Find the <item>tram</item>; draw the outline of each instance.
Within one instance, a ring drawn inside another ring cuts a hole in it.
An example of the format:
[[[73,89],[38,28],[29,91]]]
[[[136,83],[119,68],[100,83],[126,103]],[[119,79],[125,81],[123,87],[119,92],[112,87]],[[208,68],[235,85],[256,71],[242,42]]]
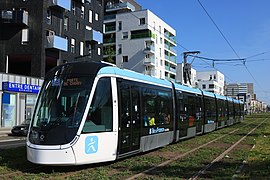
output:
[[[27,136],[27,158],[31,163],[47,165],[79,165],[111,161],[144,152],[202,134],[240,122],[243,117],[243,103],[237,100],[197,89],[190,88],[185,86],[120,68],[101,62],[78,62],[74,63],[67,63],[56,67],[47,74],[39,94]]]

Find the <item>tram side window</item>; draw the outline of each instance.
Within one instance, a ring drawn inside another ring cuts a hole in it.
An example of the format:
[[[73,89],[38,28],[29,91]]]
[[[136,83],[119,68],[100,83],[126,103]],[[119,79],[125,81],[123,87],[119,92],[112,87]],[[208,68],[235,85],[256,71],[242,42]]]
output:
[[[214,123],[216,118],[216,114],[215,99],[213,98],[207,98],[206,96],[205,101],[205,109],[206,123],[209,124]]]
[[[112,131],[112,122],[113,118],[112,109],[112,102],[111,83],[110,78],[101,78],[98,82],[93,98],[88,114],[83,130],[84,133],[95,132],[99,132]]]
[[[143,119],[144,125],[145,127],[149,126],[162,125],[166,125],[170,124],[171,120],[171,93],[169,92],[158,90],[156,90],[145,88],[143,90]]]

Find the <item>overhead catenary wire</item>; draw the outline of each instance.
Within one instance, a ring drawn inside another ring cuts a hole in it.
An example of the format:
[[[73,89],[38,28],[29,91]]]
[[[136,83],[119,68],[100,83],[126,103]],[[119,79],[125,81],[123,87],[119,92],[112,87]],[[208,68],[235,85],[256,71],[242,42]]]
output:
[[[245,64],[246,63],[246,59],[254,57],[267,53],[268,52],[265,52],[259,53],[249,57],[245,58],[240,58],[240,57],[229,41],[218,26],[210,15],[200,1],[201,0],[198,0],[198,2],[204,10],[207,15],[211,20],[217,29],[234,53],[234,54],[239,58],[234,60],[241,61],[243,63],[246,69],[251,76],[255,82],[261,89],[261,87],[257,81],[249,70]],[[183,49],[187,51],[191,51],[189,49],[182,45],[178,42],[176,40],[175,44]],[[158,32],[163,35],[165,35],[164,33],[159,31],[154,27],[151,25],[147,23],[144,23],[148,26],[151,27],[154,31]],[[215,67],[212,67],[216,70],[223,73],[225,77],[231,81],[231,82],[235,82],[224,73]],[[130,14],[136,18],[139,19],[141,18],[139,17],[132,12]],[[209,63],[205,61],[208,59],[202,59],[205,63],[209,65]],[[231,59],[232,60],[226,59],[228,60],[224,59],[222,59],[229,62],[230,61],[234,61]],[[194,58],[193,59],[194,61]],[[137,64],[136,65],[137,67]],[[211,68],[211,65],[210,66]]]
[[[232,50],[237,57],[240,58],[240,57],[236,51],[232,46],[228,39],[227,39],[221,30],[210,15],[203,5],[200,1],[201,0],[197,0],[200,5],[210,19],[217,29],[222,36],[224,40],[225,40]]]
[[[197,0],[199,4],[207,15],[217,29],[223,38],[227,43],[234,53],[239,59],[241,59],[237,52],[236,51],[232,46],[228,39],[225,36],[221,30],[210,15],[206,9],[200,1],[201,0]],[[243,64],[244,66],[247,71],[254,81],[262,91],[263,89],[256,79],[255,78],[251,72],[248,68],[246,64],[245,65],[245,61],[244,59]],[[261,53],[260,54],[256,54],[256,55],[250,57],[254,57],[260,55]]]

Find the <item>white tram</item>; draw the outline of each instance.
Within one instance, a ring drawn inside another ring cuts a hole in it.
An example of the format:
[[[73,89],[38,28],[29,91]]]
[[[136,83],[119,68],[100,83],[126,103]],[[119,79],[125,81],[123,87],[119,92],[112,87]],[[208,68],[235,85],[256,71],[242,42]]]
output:
[[[237,100],[172,83],[166,80],[158,79],[131,71],[122,69],[99,62],[79,62],[75,63],[68,63],[57,67],[50,71],[46,76],[36,104],[35,109],[27,137],[27,157],[30,162],[47,165],[77,165],[111,161],[164,146],[174,142],[218,129],[239,122],[243,115],[243,104]]]

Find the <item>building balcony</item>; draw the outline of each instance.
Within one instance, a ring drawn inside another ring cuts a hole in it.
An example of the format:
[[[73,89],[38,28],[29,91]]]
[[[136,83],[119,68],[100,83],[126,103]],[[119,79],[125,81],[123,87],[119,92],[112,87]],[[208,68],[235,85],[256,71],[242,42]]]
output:
[[[155,70],[145,70],[145,75],[155,76]]]
[[[47,39],[45,47],[47,49],[55,49],[65,51],[69,50],[68,49],[68,40],[59,36],[55,35],[50,35],[46,37],[46,41]]]
[[[108,32],[115,32],[116,30],[116,26],[108,26],[106,27],[105,28],[105,33]]]
[[[93,30],[87,30],[86,28],[85,33],[85,41],[91,41],[99,43],[103,43],[103,34],[97,31],[92,29]]]
[[[115,44],[116,43],[116,39],[114,38],[110,38],[108,39],[104,39],[104,42],[102,43],[107,44]]]
[[[13,10],[15,11],[2,10],[1,13],[0,23],[2,24],[17,25],[28,26],[28,12],[24,10]]]
[[[149,45],[145,47],[144,52],[146,54],[155,54],[155,46],[153,45]]]
[[[155,40],[155,34],[153,33],[149,30],[138,30],[136,31],[131,31],[131,39],[135,39],[148,38]]]
[[[166,44],[164,44],[164,48],[172,53],[174,53],[176,56],[177,52],[174,48],[173,48],[170,46]]]
[[[153,57],[147,58],[144,59],[144,65],[147,66],[155,66],[155,60],[154,55]]]
[[[104,21],[110,21],[114,20],[114,22],[116,18],[116,14],[111,14],[113,15],[105,15],[104,17]]]
[[[69,0],[49,0],[49,6],[53,8],[55,8],[59,10],[69,10],[70,12],[71,6],[71,1]]]
[[[164,37],[168,40],[173,44],[176,45],[176,36],[169,34],[171,33],[166,32],[165,34],[164,32]]]
[[[168,61],[176,64],[176,56],[171,56],[165,55],[165,59]]]
[[[106,6],[106,12],[110,12],[114,11],[125,10],[123,9],[131,11],[135,11],[135,7],[130,3],[128,2],[124,2],[122,3],[114,4],[110,4]]]

